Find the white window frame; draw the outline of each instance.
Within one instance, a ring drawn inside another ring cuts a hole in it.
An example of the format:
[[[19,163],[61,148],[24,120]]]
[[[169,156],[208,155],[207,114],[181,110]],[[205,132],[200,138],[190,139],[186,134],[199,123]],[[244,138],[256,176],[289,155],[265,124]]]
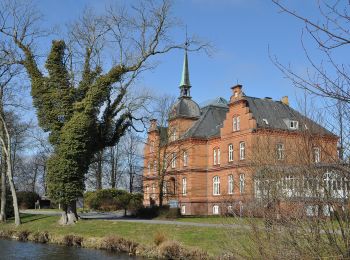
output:
[[[231,162],[233,161],[233,144],[229,144],[228,149],[228,161]]]
[[[186,166],[184,167],[188,166],[188,155],[187,151],[184,151],[183,154],[183,166]]]
[[[176,168],[176,153],[172,153],[171,168]]]
[[[234,132],[239,131],[240,131],[240,116],[234,116],[233,119],[232,128]]]
[[[149,193],[149,185],[146,185],[145,188],[145,195],[148,195]]]
[[[215,196],[220,195],[220,177],[218,176],[214,176],[213,179],[213,195]]]
[[[243,194],[245,191],[245,174],[243,173],[239,175],[239,180],[240,178],[239,184],[240,194]]]
[[[156,184],[154,183],[152,183],[152,197],[155,198],[156,196]]]
[[[289,123],[289,128],[294,130],[298,129],[299,123],[299,122],[295,120],[291,120]]]
[[[284,158],[284,145],[283,143],[279,143],[276,145],[277,155],[277,160],[283,160]]]
[[[153,166],[154,173],[157,173],[157,161],[155,160],[154,159]]]
[[[219,211],[219,205],[213,205],[213,215],[219,215],[220,214]]]
[[[318,147],[313,147],[313,151],[314,163],[320,163],[321,159],[321,149]]]
[[[177,138],[177,133],[176,128],[174,128],[172,134],[171,132],[172,140],[173,141],[175,141]]]
[[[166,195],[167,193],[167,182],[165,181],[163,181],[163,195]]]
[[[187,179],[188,178],[184,177],[182,179],[182,195],[185,196],[187,195]]]
[[[184,215],[186,214],[186,207],[187,206],[183,205],[181,207],[181,214]]]
[[[148,162],[148,167],[147,165],[148,169],[148,174],[151,174],[151,164],[152,163]]]
[[[221,155],[220,148],[217,148],[217,164],[220,165],[220,159]]]
[[[213,165],[216,165],[217,163],[217,153],[216,148],[214,148],[213,153]]]
[[[152,141],[150,143],[149,151],[152,153],[154,150],[155,143],[156,142]]]
[[[233,194],[234,192],[234,178],[232,174],[231,173],[228,177],[228,194]]]
[[[240,153],[239,153],[240,155],[240,160],[244,160],[245,158],[245,141],[244,143],[243,141],[239,143],[240,151],[239,149]]]

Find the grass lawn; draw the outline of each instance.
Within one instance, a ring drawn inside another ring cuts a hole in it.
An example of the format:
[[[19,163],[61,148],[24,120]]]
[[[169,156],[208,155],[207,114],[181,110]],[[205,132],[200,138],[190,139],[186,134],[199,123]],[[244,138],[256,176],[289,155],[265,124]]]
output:
[[[198,248],[203,250],[214,256],[221,255],[225,250],[225,243],[222,242],[228,239],[230,242],[230,247],[235,246],[239,247],[240,245],[248,240],[247,234],[247,230],[243,229],[232,229],[212,227],[199,227],[168,225],[161,225],[138,223],[132,223],[104,220],[80,220],[77,224],[70,226],[61,226],[57,224],[59,216],[32,215],[22,214],[22,220],[23,224],[16,229],[21,230],[28,230],[32,232],[39,231],[47,231],[51,234],[64,235],[69,234],[73,234],[85,237],[102,237],[110,235],[115,235],[138,242],[145,245],[150,245],[154,244],[154,237],[158,232],[162,233],[170,240],[175,240],[186,246],[194,248]],[[14,229],[14,224],[10,222],[5,224],[0,224],[0,229]],[[215,221],[219,221],[218,217]],[[229,239],[233,237],[236,239]],[[182,218],[180,221],[184,221]],[[191,219],[195,220],[196,218]]]
[[[218,224],[227,224],[244,225],[248,225],[253,222],[263,225],[263,220],[260,218],[242,218],[238,217],[214,216],[192,217],[188,216],[190,217],[183,217],[176,219],[176,221],[185,222],[199,223]]]

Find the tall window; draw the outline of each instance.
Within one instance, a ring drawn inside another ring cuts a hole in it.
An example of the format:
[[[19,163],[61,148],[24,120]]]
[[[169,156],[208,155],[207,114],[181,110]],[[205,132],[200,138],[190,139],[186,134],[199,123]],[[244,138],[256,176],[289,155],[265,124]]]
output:
[[[154,173],[157,173],[157,162],[156,159],[153,163]]]
[[[168,191],[167,187],[167,183],[165,180],[163,183],[163,195],[166,195],[167,193],[167,189]]]
[[[233,175],[229,175],[228,178],[228,194],[233,194],[234,188],[234,182]]]
[[[187,178],[185,177],[183,178],[182,179],[182,195],[184,195],[184,197],[187,193]]]
[[[181,207],[181,213],[182,215],[186,214],[186,207],[187,206],[183,205]]]
[[[219,206],[218,205],[214,205],[213,208],[213,213],[214,215],[218,215],[219,213]]]
[[[151,174],[151,165],[149,161],[148,164],[148,174]]]
[[[147,184],[145,187],[145,195],[147,196],[149,193],[149,187]]]
[[[283,160],[284,158],[284,144],[280,143],[276,145],[277,153],[277,159],[279,160]]]
[[[150,152],[153,152],[154,151],[154,147],[155,145],[154,141],[151,141],[150,144],[150,148],[149,146]]]
[[[177,136],[177,132],[175,128],[173,128],[173,130],[171,134],[172,139],[171,137],[172,141],[175,141]]]
[[[234,118],[233,116],[233,131],[239,131],[240,129],[240,118],[239,116],[235,116]]]
[[[184,151],[183,154],[183,166],[188,166],[188,155],[187,151]]]
[[[314,156],[313,154],[314,158],[314,162],[317,163],[319,163],[321,158],[320,159],[321,155],[320,152],[320,148],[318,147],[314,147],[313,150]]]
[[[245,174],[240,174],[239,177],[240,180],[239,185],[241,195],[243,192],[244,194],[245,188]]]
[[[218,148],[217,151],[217,164],[220,164],[220,148]]]
[[[215,148],[213,151],[213,164],[216,165],[217,163],[217,152]]]
[[[228,161],[231,162],[233,161],[233,145],[231,144],[229,144],[228,149]]]
[[[220,195],[220,178],[219,176],[215,176],[213,179],[213,195]]]
[[[241,142],[239,143],[240,147],[240,160],[246,159],[245,158],[245,142]]]
[[[152,197],[155,198],[156,196],[156,185],[154,182],[152,185]]]
[[[172,153],[171,168],[175,168],[176,166],[176,153]]]

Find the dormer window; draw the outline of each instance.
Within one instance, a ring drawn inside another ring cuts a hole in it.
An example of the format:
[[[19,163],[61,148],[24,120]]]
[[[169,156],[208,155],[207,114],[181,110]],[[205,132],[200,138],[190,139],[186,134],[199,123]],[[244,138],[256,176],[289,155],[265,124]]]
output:
[[[298,129],[298,121],[291,120],[289,123],[289,128],[294,130]]]
[[[268,120],[264,118],[263,121],[266,125],[270,125],[269,124]]]

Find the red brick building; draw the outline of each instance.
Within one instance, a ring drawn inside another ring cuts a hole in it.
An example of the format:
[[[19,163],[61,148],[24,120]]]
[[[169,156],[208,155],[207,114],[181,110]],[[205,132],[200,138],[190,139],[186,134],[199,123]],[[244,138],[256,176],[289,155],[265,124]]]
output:
[[[221,214],[232,211],[242,213],[246,205],[254,200],[257,192],[254,183],[254,174],[261,168],[267,165],[277,167],[297,167],[301,165],[316,164],[328,164],[337,159],[337,137],[326,129],[289,106],[288,97],[284,97],[279,101],[275,101],[270,98],[256,98],[245,95],[242,85],[232,87],[232,94],[228,102],[223,98],[218,98],[201,107],[192,99],[190,94],[191,86],[189,78],[187,52],[184,62],[179,98],[172,108],[170,113],[167,127],[157,125],[157,120],[152,120],[148,135],[148,140],[144,150],[144,205],[159,204],[159,193],[163,193],[164,203],[180,207],[183,215],[202,215]]]

